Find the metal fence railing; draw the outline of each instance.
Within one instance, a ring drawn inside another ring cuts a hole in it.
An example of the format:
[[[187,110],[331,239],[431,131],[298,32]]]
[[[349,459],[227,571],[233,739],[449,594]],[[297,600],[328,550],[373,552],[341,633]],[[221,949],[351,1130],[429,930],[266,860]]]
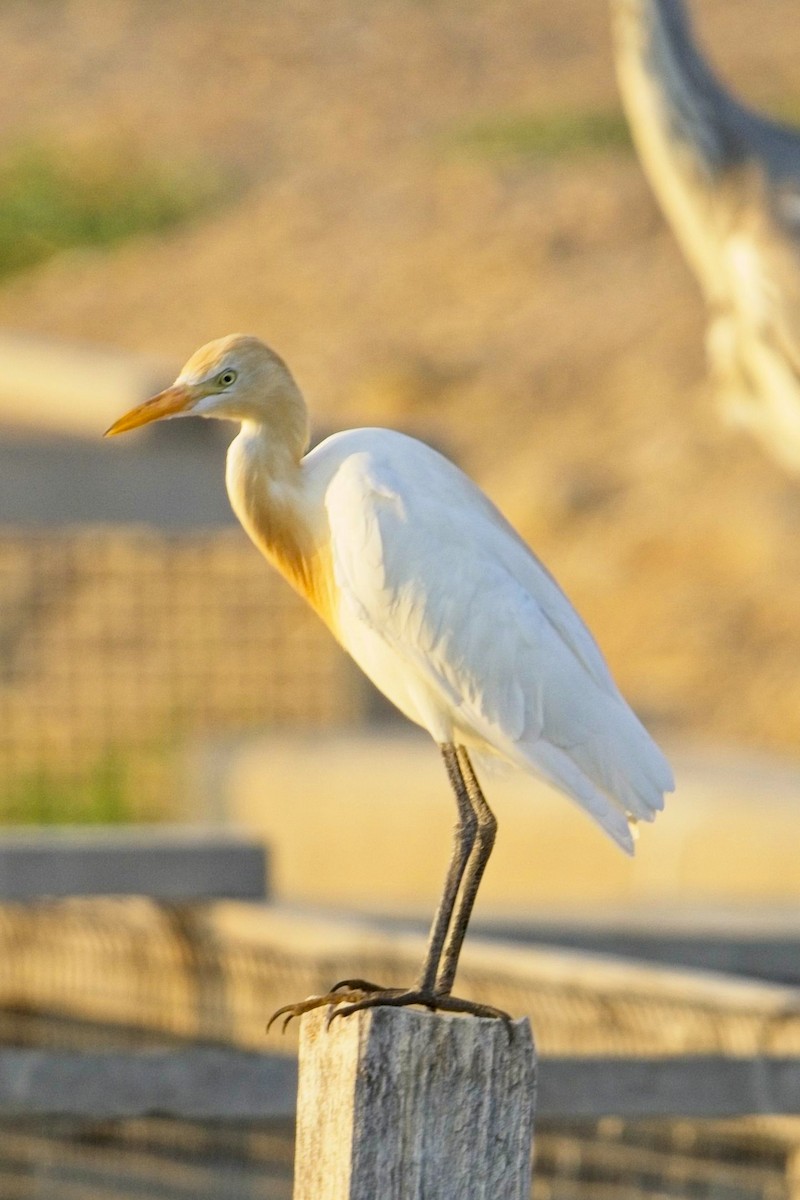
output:
[[[355,672],[319,621],[264,562],[238,529],[173,534],[142,527],[102,527],[49,532],[0,530],[0,819],[104,819],[155,814],[176,788],[177,750],[190,739],[229,736],[281,724],[328,726],[355,720],[364,703]]]

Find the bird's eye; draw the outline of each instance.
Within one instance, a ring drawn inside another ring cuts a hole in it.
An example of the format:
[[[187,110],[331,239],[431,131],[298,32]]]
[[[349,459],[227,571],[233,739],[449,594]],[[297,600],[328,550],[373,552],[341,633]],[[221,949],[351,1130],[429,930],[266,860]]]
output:
[[[234,383],[237,377],[237,372],[231,369],[227,369],[219,374],[216,381],[219,386],[224,387],[229,387]]]

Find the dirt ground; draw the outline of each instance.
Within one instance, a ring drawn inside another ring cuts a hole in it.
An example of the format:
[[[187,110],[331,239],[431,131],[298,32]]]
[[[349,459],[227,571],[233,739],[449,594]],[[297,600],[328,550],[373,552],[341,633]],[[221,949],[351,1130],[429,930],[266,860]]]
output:
[[[747,438],[719,424],[704,375],[702,303],[630,151],[585,148],[555,157],[490,151],[466,134],[513,120],[558,120],[617,108],[606,5],[595,0],[474,0],[231,1],[39,0],[0,8],[4,69],[0,77],[0,149],[30,140],[131,147],[148,157],[213,163],[233,184],[230,203],[177,232],[98,252],[72,252],[0,285],[0,325],[183,359],[201,342],[237,328],[264,335],[291,363],[322,427],[389,422],[431,438],[473,473],[547,561],[596,633],[624,690],[645,718],[666,732],[796,752],[800,734],[800,491]],[[792,0],[695,0],[699,27],[724,73],[761,107],[786,111],[797,94],[797,19]]]

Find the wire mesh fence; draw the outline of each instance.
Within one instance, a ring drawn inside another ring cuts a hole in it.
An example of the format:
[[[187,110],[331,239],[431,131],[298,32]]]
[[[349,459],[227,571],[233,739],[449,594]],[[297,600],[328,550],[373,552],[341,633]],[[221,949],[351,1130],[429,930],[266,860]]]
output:
[[[234,736],[275,725],[300,724],[322,727],[354,721],[363,712],[364,696],[355,671],[318,620],[262,560],[238,529],[173,534],[145,527],[102,527],[56,531],[0,530],[0,820],[103,820],[158,816],[180,788],[181,750],[194,739]]]
[[[153,1035],[264,1050],[266,1017],[281,1004],[311,994],[325,993],[334,980],[350,976],[401,986],[414,976],[426,942],[423,934],[394,934],[260,905],[228,901],[165,905],[140,897],[94,897],[0,904],[0,1012],[41,1013],[144,1031]],[[661,1056],[678,1055],[797,1056],[800,1051],[800,1010],[795,989],[666,973],[640,966],[610,964],[538,950],[474,944],[465,948],[459,979],[467,996],[531,1019],[539,1052],[544,1055]],[[268,1045],[283,1054],[294,1052],[297,1029],[294,1022],[283,1037],[273,1034]]]
[[[269,910],[234,906],[177,908],[139,900],[79,900],[0,907],[3,962],[13,965],[0,994],[0,1047],[25,1047],[49,1051],[154,1051],[248,1041],[265,1049],[264,1018],[276,998],[302,994],[324,971],[326,983],[342,966],[333,947],[325,963],[319,946],[330,938],[323,929],[313,942],[292,935],[282,949],[272,945]],[[230,1200],[282,1200],[291,1196],[294,1129],[291,1119],[191,1119],[166,1114],[124,1117],[104,1115],[0,1115],[0,1197],[7,1200],[200,1200],[223,1195]],[[598,1119],[541,1117],[536,1123],[534,1200],[764,1200],[790,1200],[796,1193],[800,1117],[753,1117],[728,1120],[681,1117],[639,1119],[615,1116]],[[674,1020],[657,994],[632,996],[630,985],[598,994],[565,976],[559,988],[532,977],[515,983],[517,1008],[532,1013],[540,1049],[593,1048],[611,1039],[614,1047],[661,1046],[671,1038],[664,1028]],[[752,1048],[772,1046],[767,1010],[726,1011],[722,988],[718,1003],[687,1000],[686,1046],[743,1046],[742,1032],[749,1030]],[[374,952],[352,964],[381,970],[387,979],[408,971],[410,948],[399,943],[381,962]],[[472,967],[470,991],[495,998],[497,971]]]
[[[185,1122],[153,1117],[139,1120],[81,1121],[62,1118],[43,1124],[29,1120],[0,1120],[0,1193],[4,1200],[213,1200],[289,1200],[292,1194],[293,1132],[291,1122],[239,1123]],[[751,1121],[727,1123],[696,1121],[541,1122],[535,1140],[535,1177],[531,1200],[792,1200],[793,1166],[800,1130],[766,1131]]]
[[[246,735],[269,726],[333,727],[364,720],[373,711],[371,695],[325,629],[234,528],[175,533],[147,527],[100,526],[56,530],[0,529],[0,821],[123,820],[163,816],[174,810],[191,744]],[[291,932],[271,945],[257,916],[231,906],[156,905],[142,898],[0,906],[0,1045],[86,1048],[195,1042],[263,1046],[265,1014],[288,998],[320,990],[348,970],[400,983],[412,964],[382,949],[365,949],[360,958],[326,943],[299,953]],[[232,1200],[280,1200],[291,1195],[293,1129],[290,1122],[218,1122],[157,1117],[109,1120],[13,1116],[0,1119],[0,1200],[183,1200],[224,1195]],[[776,1122],[626,1121],[540,1122],[534,1200],[649,1199],[782,1200],[796,1194],[796,1164],[800,1157],[800,1120]],[[539,980],[534,983],[493,966],[465,968],[464,981],[477,998],[533,1015],[540,1047],[551,1052],[580,1042],[586,1051],[647,1053],[658,1030],[669,1050],[796,1053],[800,1032],[796,1014],[738,1004],[726,1012],[700,997],[682,998]]]

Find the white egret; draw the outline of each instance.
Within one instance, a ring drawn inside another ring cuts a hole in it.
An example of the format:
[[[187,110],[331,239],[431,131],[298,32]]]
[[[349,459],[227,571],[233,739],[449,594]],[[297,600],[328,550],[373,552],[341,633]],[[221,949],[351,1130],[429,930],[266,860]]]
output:
[[[194,415],[237,421],[242,427],[228,450],[226,480],[231,506],[254,543],[316,611],[376,686],[409,718],[426,729],[439,746],[456,799],[458,818],[452,857],[418,982],[409,989],[384,989],[361,980],[344,981],[326,995],[280,1009],[290,1017],[321,1003],[338,1003],[337,1015],[375,1004],[421,1004],[430,1008],[497,1016],[506,1014],[451,995],[458,957],[479,884],[494,842],[496,823],[471,768],[470,753],[493,756],[544,779],[572,797],[627,853],[634,851],[630,822],[653,819],[673,783],[668,763],[617,690],[594,639],[550,574],[488,499],[455,465],[420,441],[387,429],[357,429],[333,435],[307,454],[309,423],[304,399],[283,361],[255,337],[234,335],[206,344],[190,358],[172,386],[120,418],[106,433],[112,436],[163,418]]]
[[[622,99],[643,168],[683,251],[702,288],[708,309],[707,354],[722,405],[730,420],[748,429],[786,470],[800,472],[800,131],[754,112],[723,87],[696,45],[684,0],[611,0],[617,74]]]

